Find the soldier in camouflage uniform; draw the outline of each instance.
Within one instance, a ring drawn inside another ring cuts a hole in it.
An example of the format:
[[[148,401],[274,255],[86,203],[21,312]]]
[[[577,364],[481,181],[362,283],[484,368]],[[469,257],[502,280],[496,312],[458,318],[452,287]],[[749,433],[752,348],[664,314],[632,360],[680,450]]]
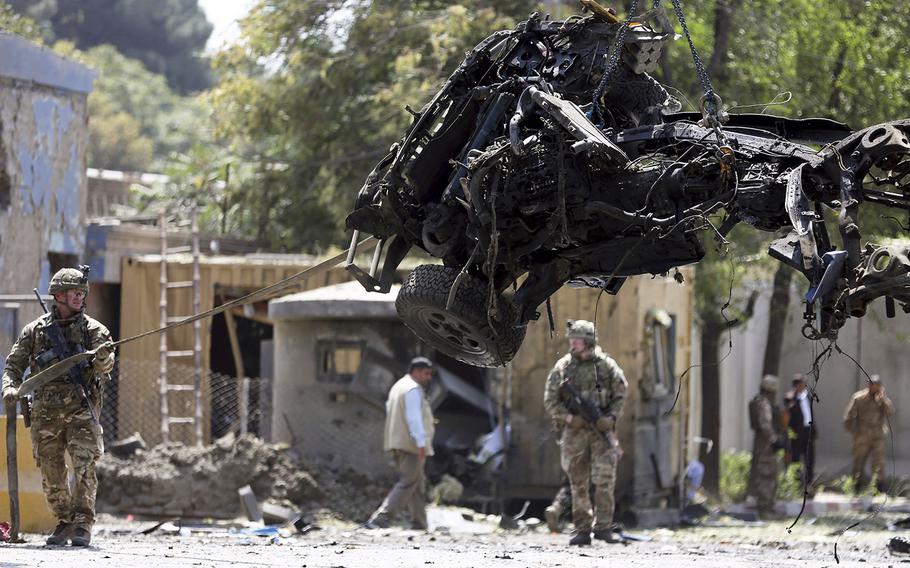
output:
[[[590,544],[592,531],[595,538],[611,542],[619,541],[613,533],[614,489],[619,450],[612,449],[601,433],[608,432],[615,436],[616,421],[621,415],[626,395],[627,383],[622,370],[612,358],[605,354],[597,344],[594,325],[589,321],[578,320],[569,323],[567,335],[569,342],[569,352],[556,363],[547,380],[544,401],[545,408],[555,422],[564,426],[561,437],[561,464],[568,476],[571,485],[573,518],[575,533],[570,541],[572,545]],[[595,403],[603,414],[596,424],[589,424],[579,416],[571,415],[560,395],[560,386],[565,381],[571,382],[582,396]],[[594,510],[592,515],[590,491],[594,496]]]
[[[761,381],[759,393],[749,403],[750,424],[754,432],[751,466],[749,480],[749,494],[755,497],[759,516],[765,518],[772,516],[776,493],[779,462],[777,453],[782,447],[782,440],[777,419],[778,414],[774,399],[778,389],[778,378],[772,375],[766,375]]]
[[[35,393],[31,429],[34,457],[42,475],[45,497],[59,523],[47,540],[48,545],[65,545],[70,539],[73,546],[89,546],[95,515],[95,502],[97,487],[95,464],[103,452],[102,428],[93,418],[87,404],[93,405],[96,416],[100,415],[102,400],[102,380],[107,380],[114,363],[114,350],[104,345],[110,342],[110,334],[106,327],[84,313],[85,297],[88,291],[88,281],[80,270],[66,268],[57,272],[51,279],[49,293],[55,298],[51,311],[25,326],[7,358],[2,380],[4,400],[15,400],[17,389],[27,368],[34,374],[56,362],[47,329],[56,322],[71,350],[77,345],[86,350],[99,348],[93,360],[82,372],[87,401],[83,400],[78,388],[66,374],[47,383]],[[75,482],[72,493],[69,486],[64,452],[69,454],[74,468]]]
[[[888,430],[888,421],[895,411],[894,405],[887,395],[878,375],[871,375],[867,389],[854,393],[844,414],[844,427],[853,435],[852,453],[853,457],[852,473],[857,492],[861,489],[863,473],[867,459],[871,458],[871,469],[878,491],[885,491],[884,475],[885,453],[885,443]]]

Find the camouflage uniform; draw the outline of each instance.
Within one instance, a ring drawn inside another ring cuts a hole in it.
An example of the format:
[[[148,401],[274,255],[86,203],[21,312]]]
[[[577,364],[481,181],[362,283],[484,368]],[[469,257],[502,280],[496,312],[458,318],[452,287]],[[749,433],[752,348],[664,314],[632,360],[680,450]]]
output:
[[[853,436],[853,444],[852,448],[853,462],[852,474],[855,481],[859,485],[867,459],[871,458],[872,475],[881,486],[884,478],[885,450],[885,441],[888,430],[887,418],[894,414],[894,406],[891,400],[882,392],[879,397],[874,397],[867,388],[854,394],[849,403],[845,413],[844,420],[845,427]]]
[[[582,422],[582,418],[575,416],[572,425],[564,427],[561,438],[561,464],[568,476],[571,485],[573,521],[577,532],[609,530],[613,518],[615,480],[618,455],[592,426],[587,424],[576,425],[574,421]],[[564,356],[556,363],[547,380],[544,401],[545,408],[555,422],[563,425],[569,412],[559,395],[559,386],[565,378],[571,380],[582,396],[597,403],[604,414],[619,418],[625,401],[627,383],[622,370],[613,359],[605,354],[599,347],[594,347],[591,358],[584,360],[571,353]],[[593,482],[594,510],[592,518],[590,490]]]
[[[749,482],[749,494],[755,496],[759,513],[770,513],[774,505],[777,487],[778,459],[776,445],[779,441],[780,437],[774,417],[778,415],[775,406],[772,401],[776,388],[776,377],[773,391],[767,376],[763,381],[762,391],[751,400],[749,404],[750,425],[754,431],[754,435]]]
[[[59,522],[84,528],[90,531],[95,519],[95,503],[97,484],[95,465],[103,451],[102,428],[95,423],[88,408],[84,404],[76,386],[64,375],[46,384],[35,393],[31,429],[34,457],[42,475],[44,493],[51,509]],[[56,362],[38,359],[53,346],[46,330],[58,314],[56,306],[51,313],[43,315],[25,326],[7,358],[2,379],[3,388],[18,388],[28,367],[33,375]],[[70,346],[80,345],[86,350],[94,349],[111,339],[106,326],[79,311],[72,318],[56,320],[63,332],[63,336]],[[87,388],[87,395],[98,416],[102,403],[102,379],[107,379],[114,362],[114,353],[109,351],[105,356],[97,358],[81,372]],[[72,493],[69,487],[64,452],[69,453],[74,468],[75,483]]]

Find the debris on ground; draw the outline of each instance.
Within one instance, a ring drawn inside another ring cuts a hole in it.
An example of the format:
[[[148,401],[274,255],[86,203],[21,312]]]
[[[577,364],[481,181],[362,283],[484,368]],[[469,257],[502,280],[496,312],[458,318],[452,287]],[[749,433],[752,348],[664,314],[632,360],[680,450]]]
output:
[[[230,434],[207,446],[188,446],[178,443],[163,444],[126,458],[105,454],[97,465],[99,484],[97,501],[99,510],[112,513],[201,518],[234,518],[243,514],[237,491],[245,486],[263,503],[271,503],[306,513],[309,524],[315,516],[361,521],[380,503],[389,485],[387,479],[371,479],[359,473],[315,463],[301,464],[286,444],[270,444],[252,436],[236,437]]]
[[[891,554],[896,555],[906,555],[910,554],[910,539],[902,537],[893,537],[888,543],[887,547]]]
[[[129,457],[139,452],[147,449],[147,445],[139,432],[135,432],[132,436],[119,440],[113,442],[108,445],[108,451],[115,456],[124,458]]]

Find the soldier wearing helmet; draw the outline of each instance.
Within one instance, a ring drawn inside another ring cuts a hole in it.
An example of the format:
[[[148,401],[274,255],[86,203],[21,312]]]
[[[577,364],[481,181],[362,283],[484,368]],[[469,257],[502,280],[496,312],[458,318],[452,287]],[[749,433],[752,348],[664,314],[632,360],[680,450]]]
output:
[[[51,279],[48,292],[55,298],[50,311],[25,326],[7,358],[2,378],[3,397],[8,401],[17,399],[17,390],[28,368],[33,375],[61,360],[60,355],[55,349],[50,335],[55,325],[59,328],[68,353],[97,349],[93,360],[76,371],[76,381],[69,373],[58,377],[36,390],[32,415],[31,435],[35,458],[42,475],[45,497],[59,524],[47,539],[47,545],[64,545],[70,540],[73,546],[89,546],[95,515],[95,500],[97,489],[95,466],[103,451],[102,428],[95,420],[89,406],[99,415],[102,402],[102,382],[107,380],[114,365],[114,352],[108,345],[111,340],[109,331],[104,325],[84,313],[85,299],[88,292],[87,267],[82,269],[64,268],[55,273]],[[74,470],[75,483],[70,490],[65,454],[69,454]]]
[[[611,447],[602,434],[606,431],[615,437],[616,422],[622,413],[627,387],[625,376],[618,364],[597,345],[597,336],[594,323],[582,320],[568,321],[567,333],[569,352],[558,361],[548,376],[544,398],[545,408],[560,429],[561,464],[567,475],[571,486],[573,519],[576,531],[570,541],[572,545],[591,544],[591,537],[611,542],[619,541],[613,533],[614,494],[616,471],[621,452]],[[560,385],[565,381],[570,382],[582,396],[595,404],[602,414],[595,424],[589,424],[580,416],[571,414],[560,394]],[[591,493],[592,484],[594,500],[592,512]]]
[[[749,480],[749,494],[755,498],[759,516],[765,518],[772,517],[777,485],[777,477],[779,464],[778,451],[783,448],[784,440],[779,421],[774,418],[778,416],[778,409],[775,403],[775,397],[778,390],[778,378],[773,375],[766,375],[761,380],[760,391],[749,403],[750,426],[754,431],[752,455]]]

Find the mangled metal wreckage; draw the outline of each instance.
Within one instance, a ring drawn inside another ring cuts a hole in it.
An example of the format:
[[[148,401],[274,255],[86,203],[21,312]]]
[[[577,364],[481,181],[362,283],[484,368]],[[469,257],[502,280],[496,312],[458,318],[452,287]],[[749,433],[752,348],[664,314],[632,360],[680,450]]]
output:
[[[711,214],[724,214],[717,233],[724,236],[740,221],[768,233],[789,227],[789,234],[772,242],[770,255],[802,273],[809,282],[803,334],[810,338],[834,337],[847,318],[863,316],[869,301],[884,295],[891,316],[895,300],[910,312],[910,261],[907,246],[863,245],[857,210],[864,201],[910,210],[910,120],[891,121],[854,132],[841,123],[822,118],[796,120],[760,114],[726,115],[693,49],[705,92],[699,113],[680,113],[678,103],[651,75],[669,33],[655,31],[657,27],[601,12],[552,22],[533,15],[514,30],[494,33],[475,47],[429,103],[415,115],[412,125],[368,177],[346,222],[355,231],[347,266],[368,290],[387,293],[397,266],[414,246],[442,260],[442,265],[417,265],[401,288],[396,304],[403,321],[429,345],[468,364],[498,366],[512,359],[523,340],[526,327],[553,293],[566,283],[599,288],[615,295],[629,275],[661,274],[703,258],[705,249],[699,238]],[[367,271],[353,264],[358,239],[367,233],[382,240]],[[829,239],[829,223],[841,238],[838,248]]]

